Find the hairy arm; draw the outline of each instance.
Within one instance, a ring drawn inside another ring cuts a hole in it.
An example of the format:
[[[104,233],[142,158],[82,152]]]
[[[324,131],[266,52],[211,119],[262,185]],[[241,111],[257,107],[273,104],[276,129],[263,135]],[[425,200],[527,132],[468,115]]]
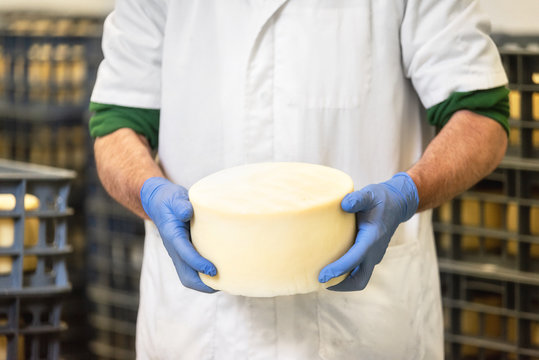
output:
[[[151,177],[164,177],[163,173],[153,158],[149,144],[145,137],[136,133],[132,130],[127,128],[122,128],[105,136],[97,138],[94,144],[95,159],[99,177],[103,185],[112,197],[124,206],[139,216],[147,219],[148,217],[142,207],[140,199],[140,190],[145,180]]]
[[[416,185],[419,195],[419,211],[435,207],[452,198],[470,187],[494,170],[504,156],[507,146],[507,136],[501,125],[491,119],[466,110],[462,110],[455,113],[450,120],[428,146],[420,160],[407,171]]]

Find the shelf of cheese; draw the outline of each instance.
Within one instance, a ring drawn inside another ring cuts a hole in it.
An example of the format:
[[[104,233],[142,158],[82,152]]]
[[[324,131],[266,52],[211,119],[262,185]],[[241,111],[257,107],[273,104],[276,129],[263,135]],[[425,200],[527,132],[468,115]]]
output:
[[[86,176],[87,175],[85,192],[86,196],[85,207],[87,250],[87,277],[86,294],[89,304],[88,317],[92,332],[89,348],[92,359],[122,360],[135,359],[135,340],[136,318],[139,300],[139,287],[144,239],[144,225],[142,220],[129,212],[110,197],[99,182],[93,159],[90,157],[87,162]]]
[[[521,109],[523,101],[523,97],[520,91],[516,90],[512,90],[509,95],[510,105],[510,123],[511,129],[509,139],[509,143],[510,147],[517,147],[521,145],[522,141],[522,131],[531,131],[531,143],[534,148],[539,148],[539,88],[537,92],[525,93],[524,101],[530,102],[530,105],[526,104],[524,106],[531,106],[531,119],[523,119]]]
[[[444,311],[445,338],[448,343],[446,357],[450,359],[539,359],[539,292],[537,286],[521,285],[510,282],[466,275],[442,273],[441,279]]]
[[[59,359],[60,335],[67,327],[61,320],[63,298],[71,289],[66,268],[66,256],[70,253],[71,249],[67,242],[67,219],[72,213],[67,204],[70,187],[70,181],[75,175],[72,171],[0,159],[0,289],[0,358],[13,359]]]
[[[510,130],[508,154],[524,158],[536,159],[539,155],[539,53],[537,49],[537,37],[526,37],[514,38],[507,36],[498,36],[497,39],[501,55],[509,80],[510,122],[509,120]]]
[[[11,248],[15,241],[15,220],[11,218],[0,218],[0,248]],[[30,217],[25,219],[24,232],[24,248],[30,248],[36,245],[38,240],[39,219]],[[15,196],[12,194],[0,194],[0,211],[11,211],[15,209]],[[11,274],[13,263],[13,259],[9,256],[0,256],[0,275]],[[25,212],[39,209],[39,199],[33,195],[27,194],[24,199]],[[23,271],[29,271],[34,270],[37,265],[37,256],[24,256],[23,261]]]
[[[25,358],[24,345],[24,336],[20,335],[19,334],[18,340],[16,345],[18,349],[18,354],[16,358],[10,357],[12,358],[8,358],[8,337],[3,335],[0,335],[0,360],[24,360]]]
[[[87,107],[88,96],[95,73],[95,68],[100,58],[101,19],[89,19],[42,16],[35,14],[14,14],[0,15],[0,53],[0,108],[4,114],[32,114],[32,109],[39,109],[40,104],[60,114],[69,107]]]
[[[530,259],[539,260],[539,204],[527,207],[519,206],[517,201],[497,202],[481,199],[481,194],[463,195],[456,200],[460,217],[452,224],[452,210],[453,202],[444,203],[438,210],[438,217],[439,223],[435,225],[435,229],[439,230],[437,240],[442,257],[454,250],[452,242],[458,242],[457,251],[464,259],[471,259],[466,254],[479,254],[486,255],[491,254],[499,257],[502,264],[502,254],[515,259],[519,252],[518,245],[522,240],[530,240],[527,251]],[[519,208],[527,212],[529,226],[527,230],[527,235],[519,235]],[[477,258],[478,262],[483,262],[485,258]]]

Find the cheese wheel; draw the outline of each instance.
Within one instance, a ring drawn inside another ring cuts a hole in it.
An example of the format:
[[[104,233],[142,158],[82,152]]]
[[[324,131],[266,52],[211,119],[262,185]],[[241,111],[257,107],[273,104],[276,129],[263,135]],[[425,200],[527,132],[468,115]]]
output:
[[[475,227],[480,226],[481,207],[478,199],[472,198],[463,197],[461,200],[460,217],[460,221],[462,225]],[[461,250],[467,252],[471,252],[478,251],[480,247],[480,242],[479,237],[475,235],[463,234],[461,237]]]
[[[0,218],[0,247],[10,248],[13,245],[15,236],[15,224],[13,218]],[[39,218],[26,218],[24,228],[24,246],[28,248],[36,245],[38,241]],[[14,209],[16,204],[16,197],[12,194],[0,194],[0,210],[6,211],[10,211]],[[38,210],[39,206],[39,199],[35,196],[27,193],[24,198],[24,206],[26,211]],[[0,257],[0,275],[10,273],[12,269],[12,257]],[[37,258],[34,256],[25,256],[23,259],[23,271],[33,271],[37,266]]]
[[[355,215],[343,211],[340,206],[342,198],[353,189],[353,181],[347,174],[335,169],[318,165],[302,163],[275,163],[252,164],[226,169],[202,179],[190,188],[189,197],[194,209],[194,215],[191,221],[191,235],[194,246],[200,254],[212,262],[217,267],[217,275],[213,277],[201,274],[202,281],[210,287],[233,294],[256,297],[265,297],[313,292],[338,283],[345,278],[346,274],[323,284],[318,281],[319,272],[325,266],[341,257],[352,246],[356,234]]]
[[[12,356],[8,357],[8,339],[6,335],[0,335],[0,360],[4,360],[13,359],[14,357]],[[18,346],[18,355],[15,359],[21,360],[25,359],[25,355],[24,338],[22,335],[19,335],[17,344]],[[1,325],[4,326],[6,325],[4,321]]]
[[[515,120],[520,120],[521,116],[521,93],[518,91],[512,90],[514,91],[510,91],[509,96],[510,113],[510,117]]]

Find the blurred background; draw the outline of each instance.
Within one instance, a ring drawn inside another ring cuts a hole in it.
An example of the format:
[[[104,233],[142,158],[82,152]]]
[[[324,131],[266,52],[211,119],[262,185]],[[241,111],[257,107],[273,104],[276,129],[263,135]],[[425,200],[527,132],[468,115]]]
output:
[[[66,288],[57,278],[44,289],[39,279],[29,283],[35,290],[24,293],[11,291],[9,285],[40,271],[42,253],[35,253],[36,263],[18,262],[16,252],[0,241],[0,254],[16,260],[5,268],[0,261],[0,359],[18,358],[55,359],[133,359],[136,314],[138,305],[138,283],[142,258],[143,223],[112,201],[99,184],[91,151],[92,143],[87,130],[89,98],[102,55],[100,45],[103,20],[114,7],[114,0],[75,1],[71,0],[0,0],[0,158],[75,170],[77,176],[70,181],[68,204],[73,211],[49,213],[55,241],[64,244],[61,252],[46,255],[54,276],[65,271],[72,287]],[[495,172],[472,189],[436,211],[434,222],[442,283],[447,359],[498,359],[539,360],[539,0],[481,0],[482,6],[492,18],[494,36],[510,80],[511,126],[510,146],[506,158]],[[38,168],[20,172],[18,180],[3,178],[0,163],[0,190],[20,186],[45,188],[44,193],[60,198],[63,190]],[[29,220],[12,209],[3,209],[0,199],[0,208],[18,224]],[[41,183],[32,186],[31,171],[41,174]],[[68,232],[60,231],[65,221]]]

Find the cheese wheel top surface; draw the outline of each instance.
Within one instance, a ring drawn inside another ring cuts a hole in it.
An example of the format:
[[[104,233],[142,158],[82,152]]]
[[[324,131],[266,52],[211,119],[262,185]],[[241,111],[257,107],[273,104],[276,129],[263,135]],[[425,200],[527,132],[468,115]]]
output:
[[[274,213],[302,211],[327,204],[343,197],[347,193],[353,191],[353,181],[347,174],[339,170],[325,166],[305,163],[283,162],[270,162],[244,165],[226,169],[205,177],[192,186],[189,192],[190,201],[201,206],[228,213],[251,214],[270,214]]]

